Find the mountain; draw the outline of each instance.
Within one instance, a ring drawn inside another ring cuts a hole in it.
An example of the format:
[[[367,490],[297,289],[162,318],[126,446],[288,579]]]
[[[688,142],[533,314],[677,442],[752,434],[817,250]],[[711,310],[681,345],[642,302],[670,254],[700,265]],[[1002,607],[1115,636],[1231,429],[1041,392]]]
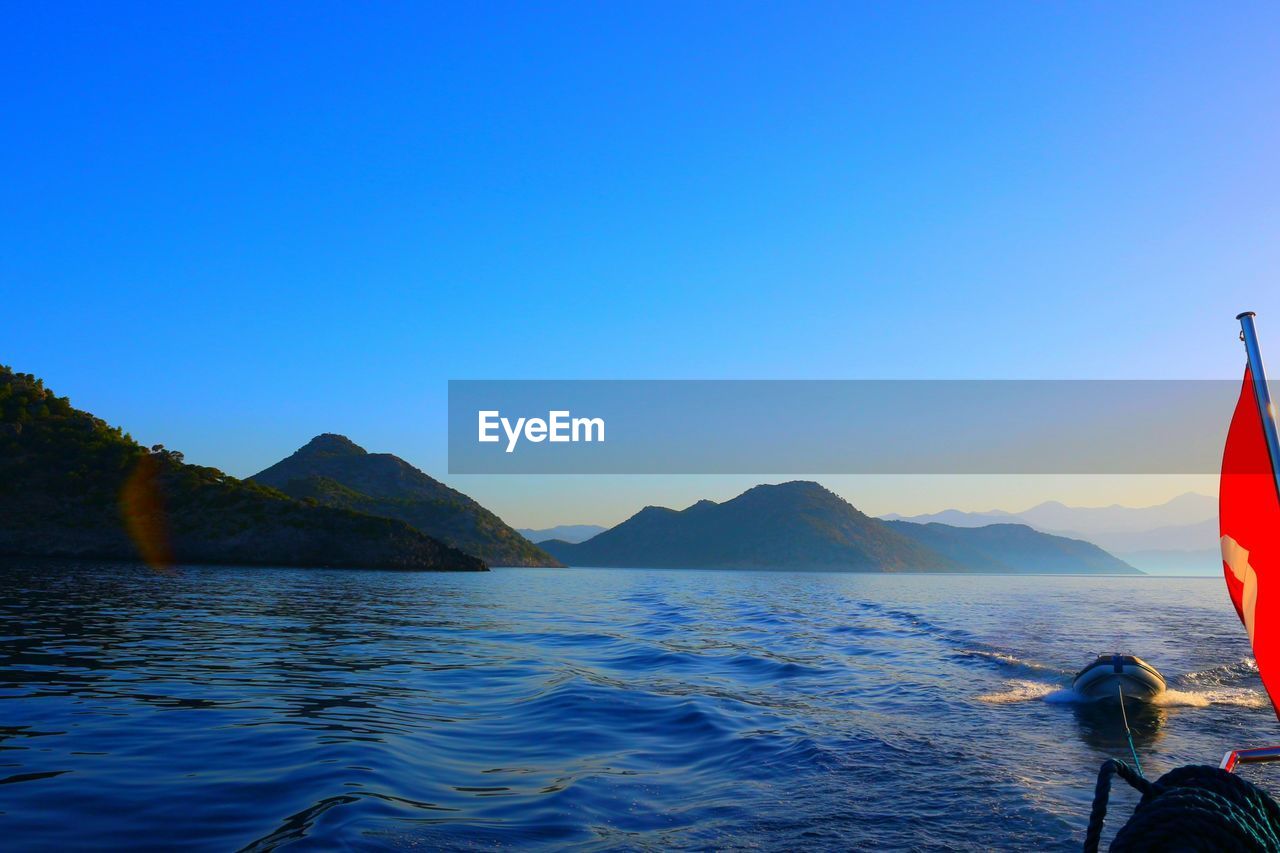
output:
[[[682,511],[649,506],[621,524],[579,544],[553,540],[542,543],[547,550],[569,565],[593,566],[812,569],[881,572],[1058,572],[1135,573],[1133,568],[1089,544],[1041,534],[1022,525],[999,525],[997,530],[886,522],[864,515],[845,500],[814,482],[797,481],[776,485],[759,485],[722,504],[704,500]]]
[[[1193,493],[1186,493],[1161,504],[1149,507],[1129,507],[1118,505],[1102,507],[1071,507],[1057,501],[1044,502],[1021,512],[994,510],[983,512],[969,512],[950,510],[917,516],[885,515],[885,520],[900,520],[921,523],[938,522],[955,526],[977,526],[1005,522],[1024,523],[1043,531],[1071,531],[1090,538],[1100,534],[1139,533],[1158,529],[1196,525],[1217,517],[1217,501],[1214,497]]]
[[[1158,573],[1191,573],[1214,574],[1219,570],[1217,498],[1194,493],[1186,493],[1159,505],[1148,507],[1130,507],[1115,505],[1104,507],[1072,507],[1056,501],[1045,502],[1022,512],[1012,513],[995,510],[984,512],[967,512],[952,510],[910,517],[889,514],[885,519],[924,523],[939,522],[955,526],[972,527],[1011,522],[1026,524],[1042,532],[1091,542],[1143,570]]]
[[[1038,574],[1138,574],[1133,566],[1089,542],[1040,532],[1024,524],[1002,523],[970,528],[957,527],[938,523],[919,524],[902,521],[888,521],[888,525],[901,534],[951,559],[980,571],[999,573]]]
[[[576,525],[561,525],[549,528],[539,529],[518,528],[517,531],[526,538],[535,543],[540,543],[548,540],[555,539],[571,543],[578,543],[593,537],[608,528],[600,525],[584,524]]]
[[[1044,529],[1087,531],[1091,533],[1106,532],[1114,533],[1143,531],[1158,528],[1193,524],[1217,517],[1218,506],[1216,497],[1194,493],[1185,493],[1161,504],[1147,507],[1131,507],[1116,505],[1101,507],[1071,507],[1055,501],[1046,502],[1017,514],[1024,523]]]
[[[1192,552],[1206,550],[1219,551],[1219,523],[1216,516],[1199,522],[1177,525],[1163,526],[1147,530],[1129,531],[1082,531],[1078,530],[1062,531],[1057,530],[1047,531],[1087,539],[1112,552],[1134,552],[1159,550]]]
[[[1006,523],[1024,523],[1017,514],[996,510],[981,512],[971,512],[951,509],[934,513],[909,516],[891,513],[880,517],[886,521],[903,521],[921,524],[939,523],[955,527],[979,527],[991,524]]]
[[[153,565],[199,563],[484,571],[485,564],[399,522],[341,509],[309,505],[258,484],[241,481],[213,468],[186,464],[181,455],[157,445],[149,451],[126,434],[53,394],[39,379],[0,366],[0,554],[145,560]]]
[[[818,568],[869,571],[962,571],[964,567],[902,536],[882,522],[864,515],[838,496],[815,483],[798,481],[776,485],[758,485],[722,505],[705,499],[682,511],[649,506],[619,525],[579,544],[550,541],[543,545],[564,562],[575,565],[614,566],[738,568]]]
[[[274,488],[294,498],[400,520],[425,533],[493,565],[514,566],[559,566],[558,561],[469,497],[437,481],[394,454],[370,453],[344,436],[326,433],[316,437],[289,457],[250,477],[250,481]]]

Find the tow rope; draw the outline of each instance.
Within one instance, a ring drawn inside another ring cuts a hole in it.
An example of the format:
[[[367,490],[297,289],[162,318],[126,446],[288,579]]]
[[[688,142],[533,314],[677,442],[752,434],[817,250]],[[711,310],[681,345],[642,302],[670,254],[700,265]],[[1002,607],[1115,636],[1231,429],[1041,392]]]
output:
[[[1128,723],[1122,684],[1117,684],[1118,689],[1123,726],[1135,767],[1138,775],[1145,778],[1136,750],[1131,730]]]

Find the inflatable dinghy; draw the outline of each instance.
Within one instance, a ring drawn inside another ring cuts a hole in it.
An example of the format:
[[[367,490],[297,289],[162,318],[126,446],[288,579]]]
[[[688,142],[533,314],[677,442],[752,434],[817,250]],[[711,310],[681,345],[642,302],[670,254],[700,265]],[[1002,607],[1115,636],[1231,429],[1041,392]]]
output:
[[[1166,690],[1165,680],[1155,668],[1138,657],[1130,655],[1112,654],[1100,656],[1076,675],[1073,681],[1073,690],[1089,700],[1117,700],[1121,697],[1139,701],[1151,701]]]

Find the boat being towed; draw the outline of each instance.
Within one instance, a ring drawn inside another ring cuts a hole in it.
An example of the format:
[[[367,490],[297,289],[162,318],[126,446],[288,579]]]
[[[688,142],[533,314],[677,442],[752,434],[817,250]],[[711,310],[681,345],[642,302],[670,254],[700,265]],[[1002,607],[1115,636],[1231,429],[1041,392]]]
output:
[[[1166,681],[1155,668],[1136,656],[1115,653],[1101,655],[1077,674],[1073,680],[1073,688],[1077,694],[1091,701],[1127,699],[1146,702],[1152,701],[1166,689]]]

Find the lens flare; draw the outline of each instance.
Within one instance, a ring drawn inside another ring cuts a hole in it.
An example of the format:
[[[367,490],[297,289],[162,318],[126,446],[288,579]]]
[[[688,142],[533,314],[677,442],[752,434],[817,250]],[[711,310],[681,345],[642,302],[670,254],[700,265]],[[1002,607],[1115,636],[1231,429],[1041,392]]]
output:
[[[173,559],[170,544],[168,522],[159,481],[162,467],[152,454],[146,454],[140,457],[122,487],[119,504],[126,530],[143,560],[153,569],[165,571],[173,565]]]

